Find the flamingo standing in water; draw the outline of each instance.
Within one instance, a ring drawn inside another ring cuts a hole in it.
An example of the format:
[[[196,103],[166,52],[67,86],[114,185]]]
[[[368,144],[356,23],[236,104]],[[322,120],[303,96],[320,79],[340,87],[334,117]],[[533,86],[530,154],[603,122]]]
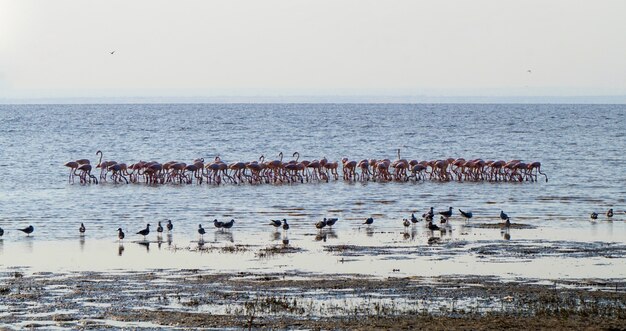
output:
[[[541,171],[541,163],[539,162],[533,162],[529,164],[528,164],[527,168],[532,179],[534,175],[535,182],[536,181],[537,181],[538,174],[545,176],[546,183],[547,181],[548,183],[548,178],[546,174],[542,172]],[[533,176],[533,171],[535,171],[535,173]]]
[[[79,165],[78,163],[74,161],[71,161],[66,163],[63,165],[70,168],[70,169],[68,181],[70,183],[74,183],[74,180],[75,172]]]
[[[95,176],[91,174],[92,166],[89,164],[83,164],[78,166],[76,170],[81,172],[78,174],[74,174],[79,176],[81,184],[91,183],[92,179],[96,184],[98,184],[98,180]]]

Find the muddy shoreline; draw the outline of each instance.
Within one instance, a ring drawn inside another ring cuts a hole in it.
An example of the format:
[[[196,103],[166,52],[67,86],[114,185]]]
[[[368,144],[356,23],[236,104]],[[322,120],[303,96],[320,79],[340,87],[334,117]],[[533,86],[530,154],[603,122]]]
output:
[[[53,327],[70,328],[136,328],[157,329],[162,328],[305,329],[463,329],[541,328],[562,329],[626,329],[626,280],[581,279],[562,281],[527,279],[504,280],[498,277],[458,276],[432,277],[375,277],[362,275],[283,273],[216,273],[212,271],[189,269],[154,270],[147,272],[28,273],[16,269],[3,272],[0,279],[0,328]]]

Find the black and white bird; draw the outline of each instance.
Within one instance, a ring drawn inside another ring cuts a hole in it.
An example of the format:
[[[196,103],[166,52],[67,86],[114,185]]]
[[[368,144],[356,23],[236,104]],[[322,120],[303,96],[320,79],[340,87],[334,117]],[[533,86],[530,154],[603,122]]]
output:
[[[405,229],[409,227],[411,224],[411,223],[408,219],[404,218],[406,219],[403,219],[403,224],[405,228]]]
[[[432,220],[434,216],[434,207],[430,207],[430,210],[426,213],[423,214],[422,217],[427,220]]]
[[[473,217],[473,213],[470,211],[466,212],[461,210],[462,209],[458,209],[461,214],[466,220],[467,221],[468,221]]]
[[[206,232],[204,228],[203,228],[201,224],[199,224],[198,230],[197,230],[200,236],[201,240],[203,240],[203,236]]]
[[[590,217],[592,220],[596,220],[598,218],[598,214],[596,212],[592,212],[590,215]]]
[[[338,218],[328,218],[326,221],[326,225],[330,227],[332,227],[338,220]]]
[[[440,215],[440,224],[445,225],[447,223],[448,219],[442,215],[441,217]]]
[[[150,228],[150,224],[147,224],[145,229],[142,230],[136,233],[137,234],[141,235],[145,238],[143,239],[146,240],[146,236],[150,233],[149,226]]]
[[[0,237],[3,236],[4,232],[4,231],[1,227],[0,229]]]
[[[219,221],[216,219],[214,219],[213,223],[216,228],[220,229],[224,227],[224,223],[220,221]]]
[[[315,226],[316,228],[321,230],[322,229],[325,227],[326,227],[327,223],[327,219],[325,217],[323,220],[316,223]]]
[[[418,220],[414,214],[413,212],[411,215],[411,222],[414,223],[414,224],[419,222],[419,218]]]
[[[120,228],[117,229],[118,233],[118,240],[120,241],[124,239],[125,235],[122,229]]]
[[[271,225],[275,227],[276,228],[282,227],[281,226],[281,221],[279,220],[270,220],[269,226],[270,225]]]
[[[79,228],[79,232],[80,234],[84,234],[86,231],[86,229],[83,223],[82,222]]]
[[[290,227],[289,224],[288,224],[286,219],[283,219],[282,222],[282,227],[284,231],[289,230]]]
[[[157,230],[157,232],[159,236],[162,235],[162,234],[164,230],[163,226],[162,225],[160,220],[158,223]]]
[[[166,227],[169,233],[170,232],[173,230],[173,225],[171,220],[166,221],[168,222],[166,226]]]
[[[606,216],[609,218],[612,218],[614,214],[612,207],[611,209],[610,209],[606,212]]]
[[[450,207],[449,206],[449,210],[445,211],[439,212],[439,214],[446,218],[450,218],[452,215],[452,209],[454,208]]]
[[[235,220],[233,219],[229,220],[231,221],[226,222],[225,221],[222,225],[223,228],[228,229],[232,228],[235,222]]]
[[[501,220],[505,221],[506,220],[509,218],[508,215],[501,210],[500,215]]]
[[[366,219],[364,223],[361,224],[365,224],[369,226],[372,224],[373,224],[374,220],[372,217],[370,217]]]
[[[31,233],[35,232],[34,231],[34,227],[31,225],[30,225],[27,227],[22,229],[18,229],[18,230],[23,232],[27,234],[28,237]]]

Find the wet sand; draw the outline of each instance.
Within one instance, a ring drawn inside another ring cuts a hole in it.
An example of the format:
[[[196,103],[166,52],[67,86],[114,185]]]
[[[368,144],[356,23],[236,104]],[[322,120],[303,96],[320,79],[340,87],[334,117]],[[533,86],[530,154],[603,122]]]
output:
[[[35,273],[27,276],[19,271],[3,272],[0,290],[0,327],[35,328],[172,328],[335,329],[500,329],[504,328],[527,329],[545,328],[556,329],[622,329],[626,327],[626,281],[584,279],[550,282],[533,279],[520,279],[505,281],[497,277],[458,276],[452,277],[373,277],[360,275],[285,273],[215,273],[199,270],[154,270],[149,272],[128,272]]]

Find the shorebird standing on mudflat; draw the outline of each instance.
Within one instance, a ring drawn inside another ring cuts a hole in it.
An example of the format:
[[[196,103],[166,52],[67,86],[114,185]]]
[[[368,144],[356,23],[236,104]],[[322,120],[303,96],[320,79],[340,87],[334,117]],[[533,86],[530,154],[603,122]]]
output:
[[[146,240],[146,236],[150,233],[149,226],[150,228],[150,224],[147,224],[145,229],[142,230],[136,233],[137,234],[142,235],[144,237],[144,241]]]
[[[501,210],[500,215],[500,219],[504,221],[508,219],[509,218],[508,215]]]
[[[432,221],[432,220],[434,216],[434,207],[430,207],[430,210],[426,213],[425,213],[421,216],[427,221]]]
[[[411,224],[411,223],[408,219],[404,218],[406,219],[403,219],[403,224],[405,228],[406,231],[408,228]]]
[[[323,220],[316,223],[315,226],[316,228],[320,230],[324,228],[324,226],[325,228],[327,224],[327,220],[325,217]]]
[[[203,228],[201,224],[199,224],[198,230],[197,230],[200,236],[200,241],[203,241],[203,237],[206,232],[204,228]]]
[[[439,212],[439,214],[446,218],[450,218],[452,215],[452,209],[454,208],[450,207],[449,206],[449,210],[445,211]]]
[[[338,218],[328,218],[326,221],[326,225],[330,227],[332,227],[338,220]]]
[[[27,234],[27,236],[31,236],[29,235],[34,232],[34,227],[31,225],[30,225],[27,227],[22,229],[18,229],[18,230],[23,232]]]
[[[471,211],[465,212],[460,209],[458,209],[461,214],[466,220],[466,222],[470,220],[473,216],[473,213]]]
[[[270,220],[269,226],[270,225],[271,225],[275,227],[276,228],[282,227],[281,226],[281,221],[279,220]]]
[[[222,225],[223,228],[228,229],[232,228],[235,222],[235,221],[236,220],[232,219],[228,222],[224,222]]]
[[[224,223],[220,221],[219,221],[216,219],[214,219],[213,223],[216,228],[220,229],[224,227]]]
[[[163,231],[164,231],[164,229],[161,223],[161,221],[158,222],[157,230],[158,236],[161,236]]]
[[[609,218],[612,218],[614,214],[613,209],[611,208],[606,212],[606,216]]]

